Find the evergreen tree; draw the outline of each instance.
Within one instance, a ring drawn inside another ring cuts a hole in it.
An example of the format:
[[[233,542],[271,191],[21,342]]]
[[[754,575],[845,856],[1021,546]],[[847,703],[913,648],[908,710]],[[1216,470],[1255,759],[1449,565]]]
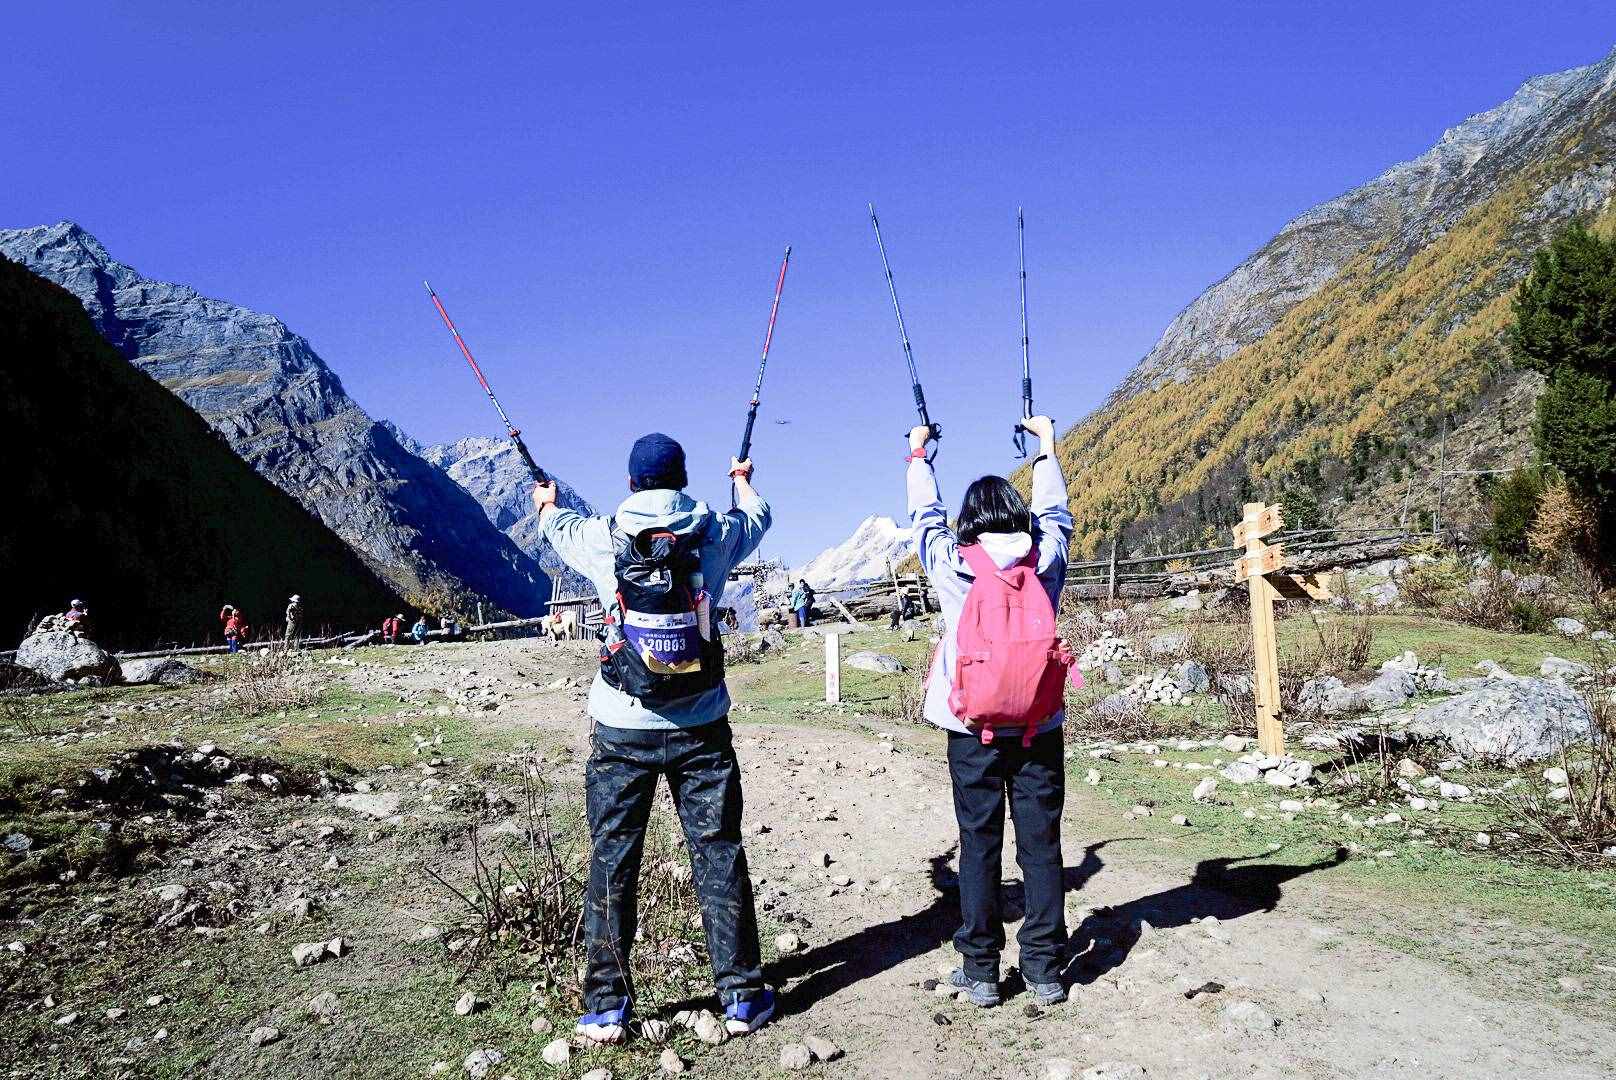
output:
[[[1608,570],[1616,549],[1616,243],[1605,240],[1578,223],[1562,231],[1546,248],[1540,251],[1514,302],[1515,323],[1509,336],[1516,364],[1543,374],[1547,383],[1538,403],[1533,435],[1540,458],[1560,472],[1572,492],[1597,512],[1601,560]]]

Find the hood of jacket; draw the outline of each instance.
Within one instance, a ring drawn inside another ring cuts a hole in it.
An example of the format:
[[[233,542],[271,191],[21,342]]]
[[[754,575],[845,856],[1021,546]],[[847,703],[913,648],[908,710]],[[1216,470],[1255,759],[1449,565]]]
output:
[[[1007,568],[1026,556],[1032,549],[1032,538],[1028,532],[1017,532],[999,533],[989,532],[980,534],[976,541],[1000,570]]]
[[[647,529],[664,529],[679,535],[688,535],[704,529],[712,519],[713,513],[706,504],[692,498],[683,492],[669,489],[648,489],[633,493],[619,505],[614,517],[617,527],[630,538]]]

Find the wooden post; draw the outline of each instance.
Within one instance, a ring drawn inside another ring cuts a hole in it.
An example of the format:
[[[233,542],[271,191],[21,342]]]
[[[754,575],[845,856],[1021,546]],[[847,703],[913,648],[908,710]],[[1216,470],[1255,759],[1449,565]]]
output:
[[[1273,609],[1274,589],[1263,572],[1257,571],[1247,575],[1253,636],[1254,670],[1254,689],[1259,747],[1266,754],[1281,756],[1285,753],[1282,719],[1279,710],[1279,688],[1278,661]],[[1261,558],[1267,548],[1262,539],[1263,531],[1258,526],[1258,520],[1268,508],[1263,503],[1246,503],[1244,507],[1243,533],[1246,556],[1254,563]]]
[[[840,700],[840,634],[828,633],[824,636],[825,646],[825,700],[827,704],[838,704]]]
[[[1107,598],[1115,601],[1117,594],[1117,568],[1118,546],[1117,540],[1113,539],[1110,549],[1107,590]]]

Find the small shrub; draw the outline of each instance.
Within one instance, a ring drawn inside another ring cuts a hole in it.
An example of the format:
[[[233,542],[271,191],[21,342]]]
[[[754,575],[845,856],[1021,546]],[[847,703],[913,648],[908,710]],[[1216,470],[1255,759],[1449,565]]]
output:
[[[1333,675],[1339,677],[1363,670],[1368,667],[1374,639],[1373,623],[1366,617],[1325,619],[1315,610],[1310,612],[1315,630],[1315,638],[1302,647],[1294,663],[1297,668],[1312,675]]]
[[[307,707],[319,701],[320,689],[316,682],[300,671],[294,652],[281,643],[277,642],[266,647],[239,654],[224,669],[225,687],[231,707],[238,716],[249,717]]]
[[[1419,608],[1438,609],[1455,594],[1464,590],[1469,581],[1469,575],[1465,567],[1455,555],[1447,553],[1433,558],[1414,559],[1410,571],[1399,582],[1400,597]]]
[[[1536,470],[1520,469],[1491,486],[1492,521],[1483,538],[1485,545],[1494,553],[1516,558],[1524,557],[1529,554],[1528,540],[1544,489],[1543,476]]]
[[[1439,614],[1445,619],[1494,631],[1529,633],[1544,633],[1550,630],[1553,619],[1565,613],[1564,605],[1552,596],[1542,593],[1528,593],[1521,588],[1518,578],[1496,567],[1485,567],[1466,587],[1450,593],[1438,607]]]
[[[1563,480],[1555,480],[1544,489],[1527,537],[1527,547],[1535,555],[1551,564],[1578,557],[1591,550],[1594,530],[1594,517],[1585,503],[1570,491]]]

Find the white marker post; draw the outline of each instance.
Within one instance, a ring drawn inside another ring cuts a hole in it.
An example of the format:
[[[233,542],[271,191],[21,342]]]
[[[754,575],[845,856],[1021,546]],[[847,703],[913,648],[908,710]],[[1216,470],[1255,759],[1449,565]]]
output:
[[[834,705],[840,703],[840,634],[828,633],[824,635],[825,647],[825,703]]]

